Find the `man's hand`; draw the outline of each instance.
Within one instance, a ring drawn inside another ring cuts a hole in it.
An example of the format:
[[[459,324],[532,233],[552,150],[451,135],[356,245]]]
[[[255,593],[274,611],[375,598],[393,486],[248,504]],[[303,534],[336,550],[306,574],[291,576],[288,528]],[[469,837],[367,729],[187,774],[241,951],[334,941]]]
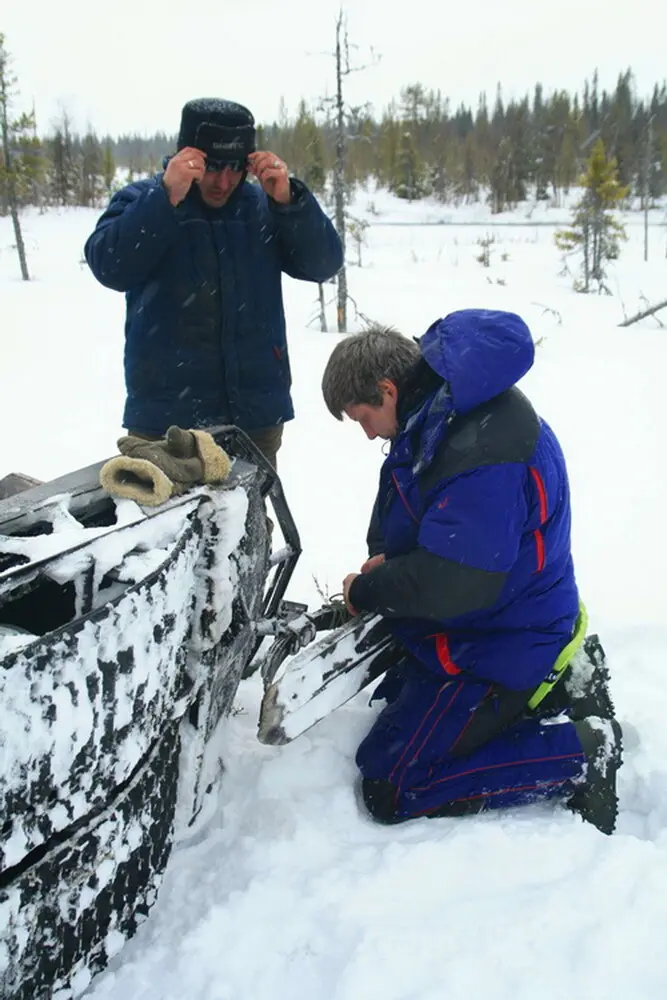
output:
[[[385,562],[385,554],[378,554],[365,561],[361,567],[360,572],[363,574],[368,572],[377,566]]]
[[[346,607],[349,613],[353,616],[357,616],[359,613],[351,604],[349,600],[349,591],[353,582],[360,573],[351,573],[346,576],[343,582],[343,594]],[[385,561],[385,554],[377,554],[366,561],[362,566],[360,572],[362,574],[368,572]]]
[[[254,175],[267,195],[280,204],[289,204],[291,200],[291,192],[287,167],[275,154],[265,151],[258,151],[248,155],[248,171]]]
[[[350,615],[357,616],[358,614],[357,610],[350,604],[349,597],[349,591],[352,583],[359,574],[355,573],[351,573],[346,576],[343,582],[343,594],[346,607]]]
[[[193,182],[201,180],[205,173],[206,167],[206,159],[204,154],[198,149],[191,147],[186,147],[181,150],[169,161],[163,177],[163,183],[167,191],[170,202],[174,207],[181,203],[188,193]]]

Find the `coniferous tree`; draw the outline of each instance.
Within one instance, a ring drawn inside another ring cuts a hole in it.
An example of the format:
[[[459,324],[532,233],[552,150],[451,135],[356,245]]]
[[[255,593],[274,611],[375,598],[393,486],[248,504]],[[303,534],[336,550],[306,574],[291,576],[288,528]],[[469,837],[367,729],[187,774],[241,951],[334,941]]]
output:
[[[304,101],[301,101],[292,134],[291,150],[288,160],[294,173],[299,177],[316,193],[321,193],[324,189],[326,178],[325,152],[322,134],[313,117],[309,112]]]
[[[377,155],[377,127],[367,109],[364,109],[358,116],[355,133],[351,138],[349,153],[349,160],[353,168],[353,174],[359,183],[365,186],[370,178],[377,175],[376,165]]]
[[[49,144],[49,149],[51,165],[51,198],[56,205],[63,206],[74,205],[77,200],[77,193],[81,191],[80,165],[77,161],[75,146],[75,138],[72,134],[70,118],[67,112],[63,110],[60,120],[56,123],[54,133]]]
[[[607,158],[603,141],[600,137],[594,144],[586,165],[586,169],[580,181],[585,193],[575,207],[572,227],[555,233],[557,247],[565,254],[576,252],[581,255],[581,278],[576,280],[574,289],[586,293],[590,291],[592,282],[597,284],[598,292],[607,291],[605,264],[619,256],[621,240],[625,239],[625,229],[612,213],[627,196],[627,188],[621,185],[618,178],[618,168],[615,158]]]
[[[96,136],[90,128],[82,140],[81,155],[81,185],[79,203],[86,207],[96,207],[102,195],[104,182],[103,176],[104,164],[102,148]]]
[[[12,158],[15,172],[18,200],[21,207],[29,205],[42,208],[46,197],[46,181],[47,163],[42,143],[37,134],[35,113],[34,109],[30,114],[24,114],[14,123],[13,152]]]
[[[412,136],[409,131],[404,131],[401,137],[397,157],[395,172],[391,188],[398,197],[410,201],[418,199],[425,193],[425,189],[422,164],[416,150]]]
[[[111,142],[108,138],[105,143],[102,161],[102,179],[105,193],[107,197],[112,194],[116,173],[116,166]]]
[[[395,117],[395,109],[391,104],[384,114],[379,128],[378,153],[376,176],[381,186],[390,188],[396,174],[400,136],[400,126]]]
[[[596,72],[584,83],[582,95],[561,90],[548,93],[539,82],[528,97],[506,101],[499,86],[491,110],[483,93],[475,110],[463,104],[451,110],[448,98],[415,80],[399,90],[399,97],[376,115],[364,106],[353,108],[343,101],[341,119],[334,101],[312,111],[302,102],[293,116],[283,101],[276,121],[257,125],[257,148],[273,149],[283,156],[292,171],[326,199],[334,188],[333,177],[342,181],[344,219],[352,188],[374,178],[379,186],[399,191],[409,199],[431,194],[442,201],[471,202],[487,197],[497,213],[527,198],[550,199],[555,205],[576,184],[596,139],[602,136],[608,154],[617,158],[620,183],[649,210],[667,191],[667,84],[656,85],[646,99],[638,99],[631,70],[624,71],[610,90],[601,88]],[[55,124],[49,141],[41,141],[34,131],[24,131],[11,156],[22,169],[18,191],[19,204],[88,205],[111,193],[118,169],[125,179],[159,172],[165,155],[173,153],[177,137],[160,132],[148,137],[131,134],[104,138],[97,151],[92,127],[83,135],[77,134],[65,113]],[[342,80],[355,69],[350,67],[343,23],[338,27]],[[8,211],[6,188],[0,177],[0,211]],[[345,155],[339,159],[341,120]],[[99,156],[99,167],[90,165]]]

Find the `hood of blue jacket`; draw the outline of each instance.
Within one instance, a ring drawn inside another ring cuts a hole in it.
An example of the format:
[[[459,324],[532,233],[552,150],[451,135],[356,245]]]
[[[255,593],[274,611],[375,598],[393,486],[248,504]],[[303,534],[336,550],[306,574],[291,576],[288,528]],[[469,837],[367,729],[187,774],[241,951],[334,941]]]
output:
[[[434,322],[420,340],[420,349],[427,364],[447,381],[453,408],[456,413],[464,414],[515,385],[534,364],[534,343],[528,326],[517,314],[503,311],[469,309],[454,312]]]

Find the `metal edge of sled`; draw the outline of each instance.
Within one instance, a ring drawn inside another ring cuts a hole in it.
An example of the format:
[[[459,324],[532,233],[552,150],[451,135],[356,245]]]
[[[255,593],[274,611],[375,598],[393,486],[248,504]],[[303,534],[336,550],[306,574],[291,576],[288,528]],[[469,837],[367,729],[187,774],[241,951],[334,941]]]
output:
[[[263,475],[264,481],[260,489],[263,497],[270,501],[286,546],[279,559],[275,564],[276,572],[266,594],[263,609],[264,617],[271,618],[278,614],[286,590],[301,552],[301,542],[297,527],[288,505],[279,475],[250,437],[237,427],[222,425],[208,429],[219,445],[229,451],[231,441],[231,454],[238,454],[248,462],[258,467]]]

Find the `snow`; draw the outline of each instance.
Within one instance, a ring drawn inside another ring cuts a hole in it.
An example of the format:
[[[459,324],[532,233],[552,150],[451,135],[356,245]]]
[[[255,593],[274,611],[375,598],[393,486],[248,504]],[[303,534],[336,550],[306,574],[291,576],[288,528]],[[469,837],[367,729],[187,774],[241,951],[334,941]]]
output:
[[[241,685],[234,714],[218,731],[216,750],[226,769],[217,797],[172,854],[157,903],[133,940],[117,951],[108,969],[89,984],[83,969],[78,986],[95,1000],[301,1000],[463,1000],[477,994],[486,1000],[657,999],[667,995],[664,932],[667,921],[667,715],[664,498],[667,494],[665,387],[667,333],[654,318],[621,330],[622,317],[664,297],[666,233],[663,208],[651,215],[649,263],[644,263],[642,218],[632,215],[628,243],[610,273],[611,296],[576,296],[553,244],[553,223],[566,221],[566,210],[526,206],[495,219],[483,208],[401,203],[372,190],[359,196],[352,213],[369,219],[363,268],[350,267],[350,290],[362,313],[416,336],[451,309],[474,306],[513,309],[527,320],[539,345],[535,367],[521,384],[561,438],[569,465],[573,502],[573,545],[578,579],[591,621],[608,654],[619,720],[626,730],[626,759],[619,776],[621,810],[617,833],[608,839],[557,806],[538,806],[465,820],[423,820],[383,829],[366,818],[356,801],[354,753],[375,712],[364,692],[286,747],[263,747],[255,736],[262,687],[257,676]],[[15,470],[47,479],[111,455],[121,431],[123,297],[99,287],[81,263],[81,249],[98,212],[65,209],[24,216],[32,284],[19,282],[9,219],[0,219],[2,375],[0,476]],[[333,421],[320,398],[320,375],[338,335],[316,329],[316,287],[285,279],[297,419],[287,427],[279,467],[304,550],[287,597],[318,606],[365,557],[364,536],[382,454],[354,425]],[[488,269],[476,261],[486,231],[495,236]],[[360,327],[350,306],[350,328]]]
[[[24,567],[49,559],[61,552],[68,552],[50,570],[53,579],[61,583],[74,579],[93,555],[100,578],[110,568],[119,564],[139,544],[144,547],[163,543],[162,534],[166,529],[168,538],[175,522],[182,520],[183,510],[171,511],[171,515],[147,522],[140,508],[134,501],[120,500],[116,504],[116,519],[113,525],[98,527],[85,527],[69,512],[70,496],[58,497],[52,508],[45,506],[42,510],[43,519],[52,526],[51,533],[24,537],[0,536],[0,549],[3,554],[13,554],[25,557]],[[118,531],[119,526],[137,526],[139,530]],[[10,573],[8,569],[0,573],[0,579]],[[85,554],[75,551],[86,546]]]

